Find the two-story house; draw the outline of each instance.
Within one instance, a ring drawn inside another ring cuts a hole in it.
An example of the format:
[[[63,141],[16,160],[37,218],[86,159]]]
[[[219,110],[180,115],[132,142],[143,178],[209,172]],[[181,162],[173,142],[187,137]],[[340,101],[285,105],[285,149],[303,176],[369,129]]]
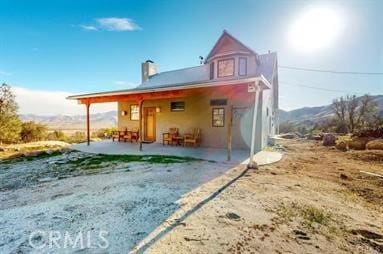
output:
[[[113,102],[118,102],[118,129],[139,128],[141,142],[162,142],[162,133],[166,132],[173,127],[178,128],[181,134],[188,132],[192,128],[199,128],[201,132],[201,146],[206,147],[225,148],[229,145],[234,148],[249,148],[251,141],[253,110],[257,108],[256,129],[254,134],[256,150],[262,149],[267,143],[267,138],[277,132],[278,90],[277,53],[259,54],[242,43],[228,33],[224,31],[202,64],[198,66],[170,71],[160,72],[154,62],[149,60],[142,64],[142,83],[137,87],[132,89],[77,95],[68,97],[86,105],[88,117],[89,119],[89,106],[94,103]],[[253,87],[259,87],[257,101],[257,107],[254,108],[256,94]]]

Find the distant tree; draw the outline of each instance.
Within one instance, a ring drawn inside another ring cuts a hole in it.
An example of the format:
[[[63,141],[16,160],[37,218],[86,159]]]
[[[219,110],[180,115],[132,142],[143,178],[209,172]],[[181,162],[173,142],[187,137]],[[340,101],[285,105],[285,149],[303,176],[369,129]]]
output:
[[[47,138],[45,139],[50,140],[66,141],[67,139],[67,138],[63,131],[59,130],[56,130],[47,134]]]
[[[287,133],[295,131],[294,124],[291,122],[288,121],[280,123],[279,128],[279,132],[282,133]]]
[[[95,138],[102,138],[100,139],[110,138],[112,135],[113,131],[115,131],[118,129],[116,128],[101,128],[94,132],[93,131],[91,136]]]
[[[0,143],[4,142],[8,143],[15,142],[19,140],[19,136],[21,129],[21,122],[17,114],[18,106],[16,102],[14,93],[12,91],[10,86],[4,83],[0,87]]]
[[[339,132],[349,132],[353,133],[357,130],[363,128],[369,127],[373,127],[379,121],[378,108],[372,97],[368,95],[365,95],[359,98],[354,95],[348,95],[345,97],[341,97],[334,100],[332,106],[335,116],[336,122],[336,126],[335,130]]]
[[[20,134],[20,137],[23,142],[27,142],[38,141],[45,139],[47,135],[47,127],[44,125],[30,121],[28,122],[23,122]]]
[[[75,133],[68,138],[67,142],[72,143],[80,143],[85,142],[87,138],[86,137],[85,132],[77,131]]]

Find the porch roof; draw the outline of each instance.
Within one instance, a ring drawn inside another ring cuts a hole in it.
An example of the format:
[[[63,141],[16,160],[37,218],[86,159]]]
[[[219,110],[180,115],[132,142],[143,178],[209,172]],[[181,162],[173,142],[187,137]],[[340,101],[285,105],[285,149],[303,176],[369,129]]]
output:
[[[223,86],[231,85],[257,82],[261,85],[261,89],[270,89],[271,85],[267,79],[263,75],[245,78],[238,78],[224,81],[222,80],[217,81],[197,82],[184,83],[176,84],[172,84],[154,87],[139,86],[135,88],[131,89],[120,90],[101,92],[85,94],[69,96],[66,99],[77,100],[81,103],[86,103],[89,99],[91,103],[104,102],[108,102],[117,101],[123,96],[140,96],[157,94],[160,96],[172,92],[179,94],[178,92],[192,89],[201,88],[205,88]],[[96,100],[96,99],[104,98],[101,100]]]

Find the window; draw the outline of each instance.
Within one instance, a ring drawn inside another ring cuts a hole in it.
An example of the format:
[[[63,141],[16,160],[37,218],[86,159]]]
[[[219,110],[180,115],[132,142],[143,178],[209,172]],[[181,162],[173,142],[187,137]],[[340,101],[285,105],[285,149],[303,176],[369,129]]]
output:
[[[210,80],[214,79],[214,66],[215,68],[214,63],[213,61],[211,64],[210,62]]]
[[[212,111],[212,126],[215,127],[224,127],[224,121],[225,109],[223,108],[213,108]]]
[[[185,102],[183,101],[174,101],[176,102],[171,102],[170,105],[171,111],[184,111],[185,109]]]
[[[239,64],[238,75],[243,76],[247,75],[247,58],[245,57],[239,57]]]
[[[218,63],[218,77],[223,77],[234,76],[234,58],[230,58],[230,59],[219,60]]]
[[[139,106],[137,105],[130,105],[130,120],[139,120]]]
[[[227,105],[227,99],[211,99],[210,102],[210,106],[223,106]]]

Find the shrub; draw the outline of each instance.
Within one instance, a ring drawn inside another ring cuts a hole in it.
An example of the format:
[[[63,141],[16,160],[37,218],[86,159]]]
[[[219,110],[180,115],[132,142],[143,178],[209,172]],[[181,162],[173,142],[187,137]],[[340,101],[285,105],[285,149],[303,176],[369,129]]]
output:
[[[23,142],[27,142],[38,141],[45,139],[47,135],[47,130],[46,126],[32,121],[28,121],[30,122],[23,122],[21,126],[20,138]]]

